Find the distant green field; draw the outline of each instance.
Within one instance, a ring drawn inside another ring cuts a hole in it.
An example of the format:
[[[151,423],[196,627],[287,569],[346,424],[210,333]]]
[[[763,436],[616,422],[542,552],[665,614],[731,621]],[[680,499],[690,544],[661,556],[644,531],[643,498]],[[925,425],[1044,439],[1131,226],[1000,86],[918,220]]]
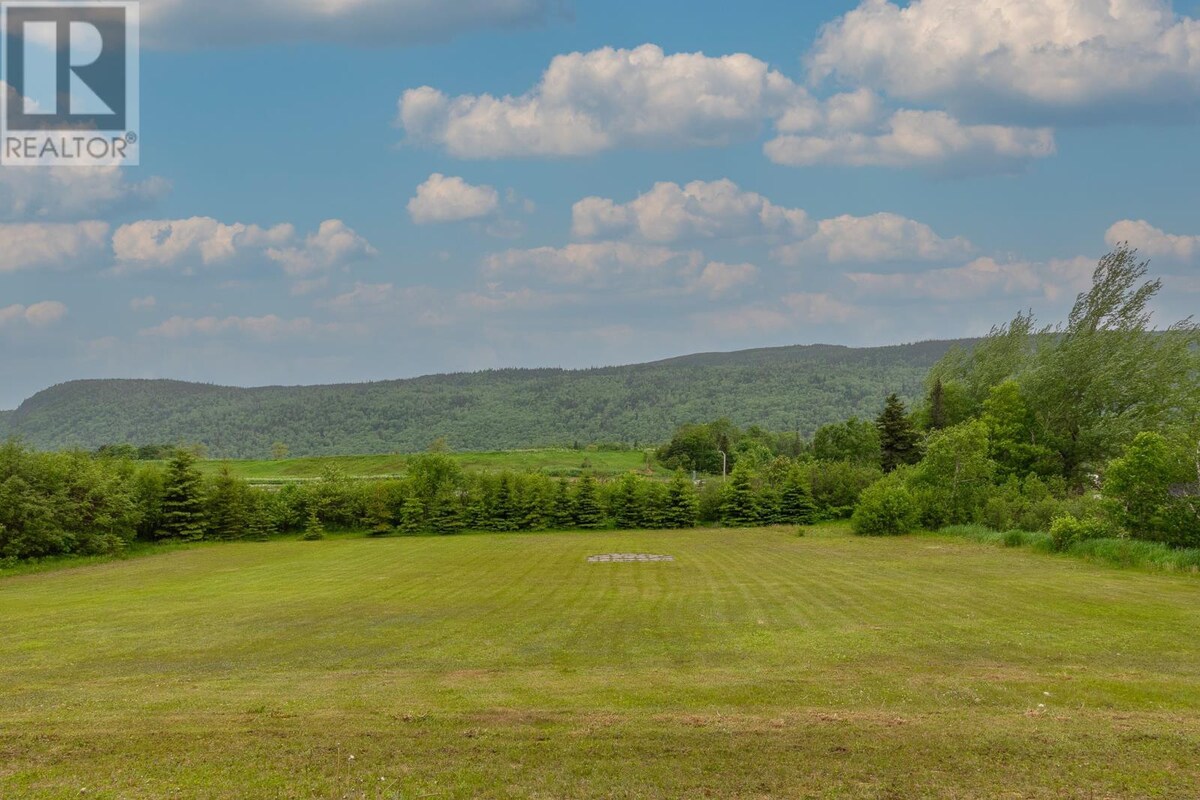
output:
[[[0,797],[7,798],[614,798],[689,797],[1195,798],[1200,767],[1200,579],[1124,571],[935,535],[868,541],[829,526],[800,537],[787,530],[488,535],[207,545],[129,560],[0,579]],[[670,554],[669,563],[588,563],[589,555],[624,552]]]
[[[565,449],[537,449],[494,452],[471,452],[450,454],[464,469],[480,471],[536,471],[554,476],[575,477],[588,470],[598,476],[613,476],[636,470],[647,470],[646,455],[643,451],[596,451]],[[406,471],[410,455],[336,456],[277,460],[200,461],[199,467],[203,472],[214,473],[227,464],[233,474],[251,481],[271,482],[301,480],[318,478],[331,466],[352,477],[374,478],[401,475]],[[663,470],[655,468],[656,472],[666,474]]]

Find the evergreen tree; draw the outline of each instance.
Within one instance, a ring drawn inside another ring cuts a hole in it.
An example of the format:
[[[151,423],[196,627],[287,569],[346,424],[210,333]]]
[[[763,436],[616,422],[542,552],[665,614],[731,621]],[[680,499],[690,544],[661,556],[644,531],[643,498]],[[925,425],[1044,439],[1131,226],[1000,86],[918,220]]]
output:
[[[668,514],[667,510],[668,500],[667,486],[659,481],[647,481],[644,486],[643,507],[643,526],[652,529],[661,529],[671,527],[668,523]]]
[[[368,496],[365,507],[365,521],[369,536],[387,536],[394,531],[393,521],[385,492],[386,488],[383,484],[377,484]]]
[[[319,511],[315,503],[310,503],[307,514],[304,532],[301,540],[308,541],[315,541],[325,539],[325,528],[320,518]]]
[[[786,523],[804,525],[811,524],[815,521],[817,514],[817,509],[810,490],[802,472],[798,469],[794,469],[789,473],[782,492],[780,514],[782,521]]]
[[[400,529],[406,533],[417,533],[425,530],[425,508],[419,497],[414,494],[409,494],[405,499],[401,508]]]
[[[555,528],[563,529],[573,527],[575,523],[575,505],[571,496],[569,483],[560,478],[556,483],[555,491],[552,502],[551,521]]]
[[[500,475],[490,499],[485,527],[490,530],[499,531],[512,531],[518,529],[516,499],[514,495],[511,477],[506,471]]]
[[[209,533],[212,538],[228,541],[240,539],[246,537],[249,518],[247,494],[248,489],[242,481],[234,477],[227,466],[223,466],[219,474],[212,481],[207,501],[207,517]]]
[[[272,534],[276,532],[276,523],[267,493],[262,491],[250,491],[247,496],[248,501],[247,508],[248,519],[247,524],[247,538],[253,541],[267,541]]]
[[[935,380],[929,396],[929,426],[931,430],[939,430],[947,427],[947,417],[944,385],[939,375]]]
[[[679,470],[675,474],[666,489],[666,496],[664,516],[664,526],[678,529],[695,527],[698,515],[698,500],[694,487],[683,471]]]
[[[189,452],[181,449],[176,451],[168,465],[162,504],[162,520],[158,538],[165,538],[192,541],[203,539],[205,534],[205,520],[202,478],[195,466],[195,457]]]
[[[435,532],[441,534],[451,534],[459,532],[463,527],[463,518],[460,500],[456,493],[447,489],[438,492],[431,501],[428,514],[429,527]]]
[[[881,464],[886,474],[894,471],[898,466],[915,463],[920,460],[919,436],[907,413],[906,408],[895,393],[888,396],[884,409],[876,423],[880,435],[881,453]]]
[[[760,514],[750,472],[743,468],[735,468],[728,482],[723,489],[721,509],[721,520],[723,524],[732,527],[746,527],[755,526],[760,523]]]
[[[604,514],[598,499],[598,491],[596,482],[590,474],[585,474],[580,480],[576,488],[574,507],[575,511],[575,526],[586,529],[594,529],[602,527],[605,521]]]
[[[632,530],[642,527],[644,523],[644,513],[643,500],[640,488],[640,481],[633,474],[626,474],[619,482],[614,493],[611,514],[617,528],[624,530]]]

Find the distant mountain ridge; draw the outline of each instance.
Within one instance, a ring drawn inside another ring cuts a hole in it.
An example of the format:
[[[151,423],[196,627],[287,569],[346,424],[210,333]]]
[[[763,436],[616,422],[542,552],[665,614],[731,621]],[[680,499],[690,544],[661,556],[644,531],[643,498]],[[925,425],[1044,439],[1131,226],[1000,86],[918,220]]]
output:
[[[875,416],[889,391],[910,398],[920,395],[927,370],[954,345],[971,346],[973,339],[866,348],[812,345],[690,355],[650,363],[578,370],[546,369],[506,369],[357,384],[245,388],[167,380],[80,380],[57,385],[28,398],[16,411],[0,412],[0,435],[17,436],[39,449],[93,448],[114,443],[201,442],[214,457],[264,458],[276,440],[287,444],[293,456],[419,451],[440,436],[457,450],[486,450],[596,442],[657,443],[681,423],[728,417],[736,423],[811,434],[820,425],[852,416]]]

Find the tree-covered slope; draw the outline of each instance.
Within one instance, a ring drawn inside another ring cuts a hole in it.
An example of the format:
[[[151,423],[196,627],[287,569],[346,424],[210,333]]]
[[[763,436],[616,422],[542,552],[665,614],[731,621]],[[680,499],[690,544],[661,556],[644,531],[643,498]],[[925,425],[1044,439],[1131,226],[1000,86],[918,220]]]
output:
[[[953,343],[927,342],[917,344],[865,349],[820,345],[694,355],[647,364],[580,370],[501,370],[372,383],[299,387],[236,388],[162,380],[93,380],[65,383],[36,394],[8,416],[7,431],[40,448],[95,447],[112,443],[201,442],[219,457],[266,457],[274,441],[286,442],[293,456],[421,450],[439,436],[460,451],[609,441],[652,443],[665,439],[678,424],[727,416],[737,424],[811,433],[817,426],[853,415],[875,416],[889,391],[911,398],[919,393],[926,371]]]

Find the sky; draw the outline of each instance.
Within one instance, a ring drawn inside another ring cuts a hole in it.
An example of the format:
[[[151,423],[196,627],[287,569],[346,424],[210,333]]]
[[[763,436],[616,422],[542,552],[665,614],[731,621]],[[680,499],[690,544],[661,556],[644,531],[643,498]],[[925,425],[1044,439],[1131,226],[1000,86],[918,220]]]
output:
[[[0,167],[0,408],[10,408],[49,385],[78,378],[169,378],[239,385],[351,382],[506,367],[583,367],[644,361],[695,352],[810,343],[874,345],[979,335],[1027,308],[1047,323],[1062,319],[1101,255],[1125,240],[1137,247],[1164,284],[1154,318],[1162,326],[1200,310],[1200,3],[1151,0],[938,0],[838,2],[666,0],[141,0],[141,165],[127,168]]]

